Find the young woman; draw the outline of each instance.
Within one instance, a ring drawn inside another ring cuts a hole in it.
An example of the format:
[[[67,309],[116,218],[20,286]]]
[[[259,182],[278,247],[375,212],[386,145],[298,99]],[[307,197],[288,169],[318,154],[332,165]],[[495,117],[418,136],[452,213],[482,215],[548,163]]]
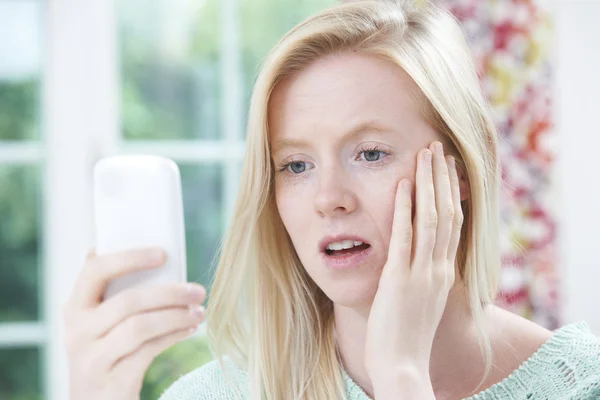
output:
[[[497,134],[490,119],[467,44],[458,23],[449,13],[424,2],[361,1],[337,5],[299,24],[280,41],[266,59],[254,88],[248,125],[247,150],[236,209],[224,243],[208,307],[208,333],[217,359],[181,378],[162,395],[162,400],[223,399],[464,399],[600,399],[600,341],[582,321],[552,332],[494,305],[500,269],[499,241],[501,228],[498,200],[501,181],[497,148]],[[100,305],[96,300],[106,281],[117,274],[161,263],[145,261],[143,251],[89,258],[88,263],[105,265],[105,276],[94,276],[88,264],[66,309],[74,396],[104,398],[137,398],[145,370],[155,355],[184,336],[191,319],[185,315],[185,304],[203,302],[203,292],[194,299],[175,289],[131,290]]]

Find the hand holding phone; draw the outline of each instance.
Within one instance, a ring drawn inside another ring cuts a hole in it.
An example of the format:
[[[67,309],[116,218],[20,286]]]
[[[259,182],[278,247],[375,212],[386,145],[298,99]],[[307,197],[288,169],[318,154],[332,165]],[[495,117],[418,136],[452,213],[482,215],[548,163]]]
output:
[[[63,306],[65,341],[69,364],[70,400],[138,400],[146,371],[155,357],[174,344],[190,337],[204,319],[205,311],[202,305],[206,296],[206,290],[199,284],[186,282],[185,244],[180,179],[176,165],[170,160],[149,156],[119,156],[101,160],[95,167],[94,194],[96,230],[96,251],[90,251],[69,299]]]

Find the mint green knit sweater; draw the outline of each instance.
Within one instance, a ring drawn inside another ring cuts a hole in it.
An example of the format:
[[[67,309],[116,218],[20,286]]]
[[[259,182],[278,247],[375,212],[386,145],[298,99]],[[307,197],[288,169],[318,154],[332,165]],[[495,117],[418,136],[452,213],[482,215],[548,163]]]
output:
[[[566,399],[573,400],[585,400],[600,399],[600,338],[591,333],[587,324],[581,321],[560,328],[527,360],[509,376],[500,382],[465,400],[519,400],[523,399],[550,400]],[[249,399],[246,373],[232,364],[226,367],[231,369],[234,380],[233,384],[240,392],[235,391],[228,386],[217,362],[213,361],[178,379],[161,397],[160,400],[236,400],[235,393],[243,393],[242,398]],[[347,400],[370,400],[363,391],[343,370]]]

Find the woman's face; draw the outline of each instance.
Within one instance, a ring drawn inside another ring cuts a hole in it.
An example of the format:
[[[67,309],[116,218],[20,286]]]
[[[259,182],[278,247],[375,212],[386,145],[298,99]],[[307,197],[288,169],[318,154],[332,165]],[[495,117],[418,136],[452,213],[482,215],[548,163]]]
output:
[[[319,59],[295,77],[279,84],[273,92],[269,106],[270,141],[275,169],[275,192],[278,211],[302,263],[309,275],[333,302],[346,306],[370,305],[375,294],[382,269],[386,261],[391,233],[395,193],[398,182],[404,177],[415,181],[417,151],[442,138],[423,118],[418,101],[418,87],[402,69],[390,62],[368,55],[345,53]],[[344,250],[326,250],[326,246],[336,241],[343,247],[358,245]]]

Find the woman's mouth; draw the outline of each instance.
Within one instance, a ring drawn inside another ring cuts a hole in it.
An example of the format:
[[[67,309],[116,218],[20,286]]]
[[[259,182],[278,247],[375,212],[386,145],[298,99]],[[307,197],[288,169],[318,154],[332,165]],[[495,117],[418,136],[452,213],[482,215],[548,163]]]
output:
[[[328,244],[322,254],[325,262],[327,266],[333,269],[350,269],[358,267],[368,256],[372,249],[368,243],[354,240],[343,240]]]
[[[328,247],[325,251],[325,252],[328,256],[332,256],[335,257],[344,255],[349,254],[357,253],[366,249],[370,247],[370,245],[366,243],[357,243],[355,242],[352,247],[346,248],[336,249],[330,249],[328,245]]]

